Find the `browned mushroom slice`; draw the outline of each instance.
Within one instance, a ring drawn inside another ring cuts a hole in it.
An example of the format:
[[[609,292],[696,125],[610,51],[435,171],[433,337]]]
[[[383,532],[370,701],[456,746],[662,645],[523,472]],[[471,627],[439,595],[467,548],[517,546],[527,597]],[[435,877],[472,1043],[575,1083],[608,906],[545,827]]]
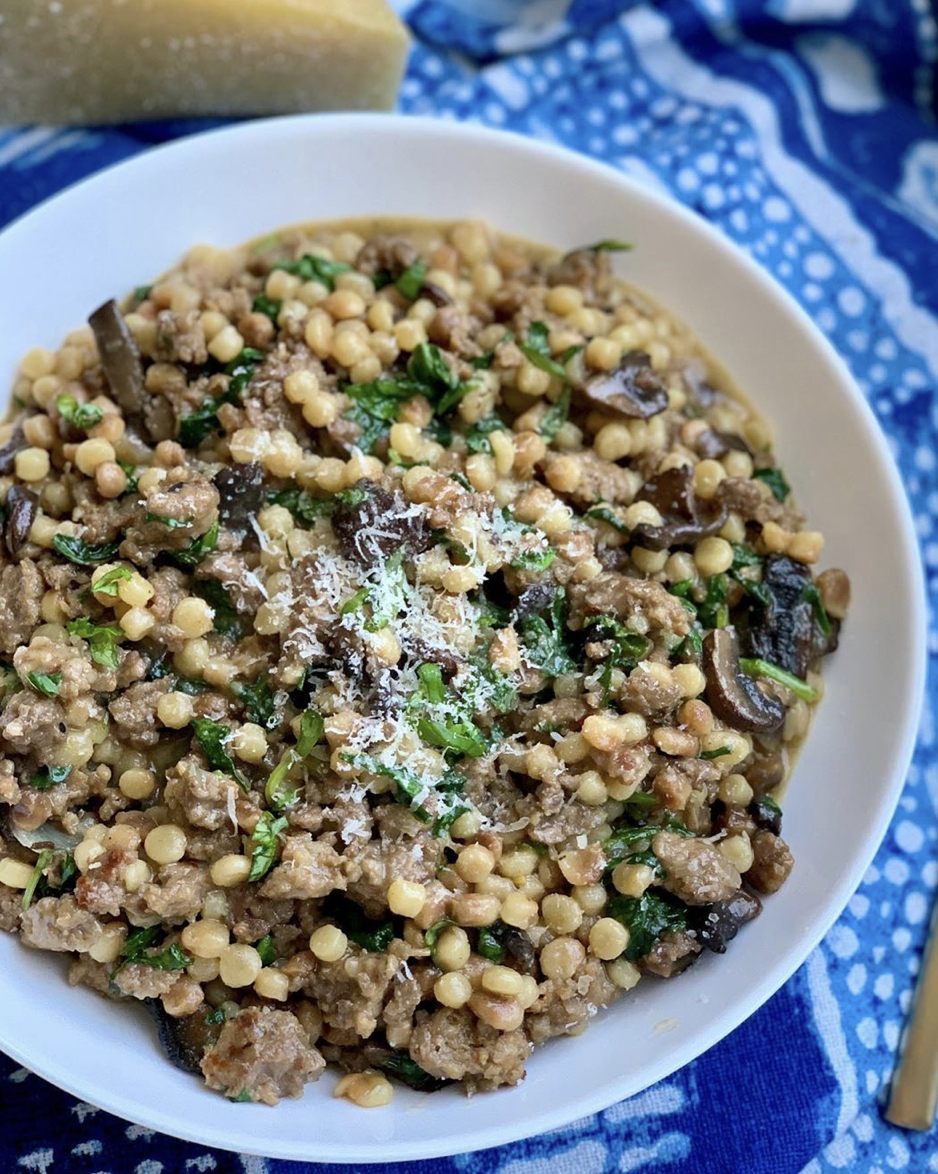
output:
[[[28,540],[31,527],[38,509],[38,498],[36,494],[20,486],[13,485],[8,492],[6,503],[7,515],[4,528],[4,537],[7,548],[14,559],[18,559],[22,548]]]
[[[709,512],[702,511],[693,489],[693,474],[689,468],[682,467],[668,470],[651,477],[637,496],[655,506],[663,518],[662,526],[639,525],[632,532],[633,541],[646,548],[658,551],[676,545],[697,543],[703,538],[716,534],[725,523],[727,515],[726,507],[721,503],[713,503],[714,508]]]
[[[244,530],[249,526],[251,519],[263,505],[265,495],[263,467],[256,461],[243,464],[226,466],[216,475],[213,482],[219,494],[219,518],[229,528]]]
[[[425,281],[422,286],[420,292],[422,297],[429,299],[436,307],[443,307],[452,304],[453,299],[442,287],[435,283],[430,281]]]
[[[664,411],[668,405],[668,393],[662,379],[652,368],[649,356],[642,351],[630,351],[624,355],[617,367],[610,371],[598,373],[588,378],[581,390],[584,397],[593,406],[631,418],[647,419]]]
[[[735,631],[729,627],[709,632],[703,642],[703,668],[706,678],[706,699],[716,717],[737,729],[757,733],[770,733],[779,729],[784,722],[786,709],[780,700],[762,691],[753,679],[744,674],[740,668],[738,644]]]
[[[107,378],[111,392],[127,418],[139,417],[144,404],[144,376],[139,349],[115,301],[111,299],[92,313],[88,320],[94,334],[102,367]]]
[[[731,451],[736,451],[751,455],[751,450],[741,436],[713,428],[708,427],[699,434],[694,443],[695,450],[703,459],[720,459]]]
[[[822,631],[809,596],[810,588],[814,585],[810,569],[785,555],[773,554],[766,559],[763,568],[762,583],[771,601],[769,607],[753,606],[748,632],[744,639],[745,654],[764,659],[803,679],[811,665],[819,658],[827,655],[837,647],[840,624],[838,619],[829,617],[829,632]]]
[[[27,447],[25,438],[21,426],[17,425],[14,430],[9,440],[0,447],[0,475],[8,475],[13,472],[15,459],[18,452]]]

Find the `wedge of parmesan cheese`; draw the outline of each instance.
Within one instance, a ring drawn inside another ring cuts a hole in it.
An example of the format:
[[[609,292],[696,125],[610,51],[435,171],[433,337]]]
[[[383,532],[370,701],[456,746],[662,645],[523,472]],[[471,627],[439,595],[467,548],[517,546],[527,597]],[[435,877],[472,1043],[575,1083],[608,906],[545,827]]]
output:
[[[406,30],[384,0],[4,0],[0,6],[0,123],[25,122],[70,123],[125,122],[169,117],[255,115],[318,110],[383,109],[393,106],[405,63],[408,41]]]

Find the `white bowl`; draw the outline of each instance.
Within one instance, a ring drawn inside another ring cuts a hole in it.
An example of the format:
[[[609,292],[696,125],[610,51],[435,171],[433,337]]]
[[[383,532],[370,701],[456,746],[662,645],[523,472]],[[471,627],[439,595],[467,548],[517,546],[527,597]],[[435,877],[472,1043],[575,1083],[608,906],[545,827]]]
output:
[[[333,1074],[276,1108],[229,1103],[165,1061],[143,1014],[66,985],[61,964],[0,934],[0,1046],[22,1064],[79,1097],[150,1128],[213,1146],[288,1159],[362,1163],[424,1158],[488,1147],[554,1128],[638,1092],[696,1057],[737,1026],[788,979],[836,918],[858,883],[887,827],[908,766],[922,691],[925,643],[924,599],[912,523],[887,444],[842,364],[802,310],[754,264],[692,213],[604,167],[552,146],[471,126],[389,115],[306,116],[257,122],[187,139],[106,171],[48,202],[0,234],[0,380],[10,381],[21,353],[34,345],[54,346],[99,303],[159,274],[196,241],[230,245],[301,220],[375,214],[486,218],[501,229],[566,248],[611,235],[636,241],[636,251],[616,260],[620,271],[686,320],[776,427],[779,458],[812,522],[828,536],[823,562],[849,570],[855,598],[842,643],[827,672],[828,692],[787,794],[785,832],[797,859],[792,878],[722,957],[708,955],[676,981],[647,981],[577,1038],[556,1039],[535,1053],[521,1087],[467,1100],[454,1088],[427,1097],[399,1088],[391,1107],[367,1113],[331,1096]]]

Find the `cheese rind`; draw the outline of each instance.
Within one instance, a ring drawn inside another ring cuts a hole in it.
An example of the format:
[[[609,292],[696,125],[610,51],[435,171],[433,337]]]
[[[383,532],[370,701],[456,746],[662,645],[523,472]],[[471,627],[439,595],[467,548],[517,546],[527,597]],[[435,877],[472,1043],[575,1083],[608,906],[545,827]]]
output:
[[[244,116],[316,110],[386,109],[393,106],[407,56],[408,33],[384,0],[41,0],[4,0],[0,8],[0,122],[109,123],[183,116]]]

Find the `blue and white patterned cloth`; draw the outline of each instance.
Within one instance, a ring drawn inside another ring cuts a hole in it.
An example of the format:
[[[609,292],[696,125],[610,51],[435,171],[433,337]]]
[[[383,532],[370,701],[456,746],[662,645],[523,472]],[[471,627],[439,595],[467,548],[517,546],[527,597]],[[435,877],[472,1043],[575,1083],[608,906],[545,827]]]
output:
[[[662,0],[657,5],[598,0],[413,0],[401,4],[417,40],[400,101],[404,112],[474,120],[548,138],[606,161],[695,208],[761,262],[805,307],[847,361],[892,442],[914,510],[934,605],[938,564],[938,409],[932,399],[938,368],[938,137],[935,126],[936,15],[930,0]],[[507,1147],[405,1168],[412,1174],[592,1174],[654,1170],[663,1174],[825,1174],[832,1170],[938,1172],[938,1134],[909,1134],[884,1124],[881,1113],[938,883],[938,765],[933,727],[938,685],[932,676],[918,747],[895,820],[876,859],[840,921],[787,986],[721,1045],[651,1090],[567,1129]],[[331,1169],[212,1152],[134,1127],[74,1100],[0,1057],[0,1170],[58,1174],[170,1174],[184,1171],[253,1174],[324,1174]],[[0,225],[70,182],[154,144],[210,124],[174,123],[124,129],[0,131]]]

